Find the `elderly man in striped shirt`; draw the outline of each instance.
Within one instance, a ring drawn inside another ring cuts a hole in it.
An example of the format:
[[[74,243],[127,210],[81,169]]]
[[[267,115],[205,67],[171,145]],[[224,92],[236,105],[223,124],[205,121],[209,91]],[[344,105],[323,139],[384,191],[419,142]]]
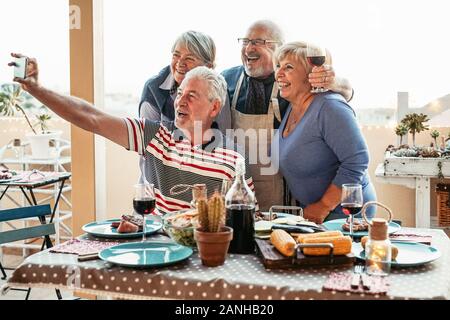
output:
[[[190,194],[171,196],[169,191],[174,185],[181,184],[193,185],[199,183],[206,184],[209,192],[220,190],[223,179],[234,179],[236,159],[244,157],[237,150],[237,146],[226,139],[215,127],[214,120],[225,103],[226,95],[226,83],[222,76],[205,67],[198,67],[189,72],[179,88],[175,102],[175,122],[162,123],[141,119],[120,118],[100,111],[85,101],[75,97],[63,96],[40,85],[38,78],[38,66],[35,59],[28,58],[27,75],[25,79],[16,78],[13,80],[20,83],[24,89],[64,119],[83,129],[100,135],[132,151],[139,153],[145,160],[143,175],[147,181],[154,184],[158,209],[162,214],[190,207]],[[254,188],[251,177],[247,176],[247,182],[250,188]],[[13,57],[23,57],[19,54],[12,54]],[[13,61],[9,66],[15,66]]]

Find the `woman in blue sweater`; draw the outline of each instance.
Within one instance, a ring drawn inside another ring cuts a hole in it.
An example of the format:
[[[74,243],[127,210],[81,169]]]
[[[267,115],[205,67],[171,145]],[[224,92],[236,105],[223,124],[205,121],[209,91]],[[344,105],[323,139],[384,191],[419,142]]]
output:
[[[376,194],[367,172],[369,160],[368,148],[357,123],[354,111],[339,94],[329,92],[318,94],[311,93],[311,87],[307,77],[313,69],[307,61],[306,54],[307,43],[293,42],[280,47],[274,57],[276,68],[276,80],[279,86],[281,96],[291,103],[277,133],[272,148],[272,156],[274,161],[279,161],[280,169],[286,180],[292,194],[304,209],[304,217],[318,223],[328,220],[345,217],[340,206],[342,184],[357,183],[362,185],[364,202],[376,200]],[[369,215],[373,215],[373,210],[369,210]]]

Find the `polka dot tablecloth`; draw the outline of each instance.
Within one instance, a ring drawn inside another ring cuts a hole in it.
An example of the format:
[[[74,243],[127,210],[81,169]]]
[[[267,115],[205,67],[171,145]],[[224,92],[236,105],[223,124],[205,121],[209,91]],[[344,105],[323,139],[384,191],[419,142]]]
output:
[[[344,293],[322,290],[323,285],[331,272],[352,272],[348,267],[316,267],[275,270],[265,269],[259,257],[252,255],[229,255],[224,266],[210,268],[203,266],[196,252],[187,260],[179,264],[167,267],[148,269],[132,269],[119,267],[99,260],[78,263],[76,255],[50,253],[46,251],[31,256],[14,272],[7,285],[13,287],[54,287],[105,296],[125,298],[203,299],[261,300],[330,299],[448,299],[450,290],[450,240],[441,230],[409,229],[404,230],[429,234],[433,236],[432,244],[442,252],[441,258],[429,264],[411,268],[393,269],[389,277],[390,287],[387,295],[378,296]]]

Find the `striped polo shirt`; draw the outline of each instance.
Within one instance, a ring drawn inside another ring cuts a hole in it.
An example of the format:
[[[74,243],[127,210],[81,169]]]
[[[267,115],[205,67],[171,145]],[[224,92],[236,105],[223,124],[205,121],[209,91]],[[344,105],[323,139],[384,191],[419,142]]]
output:
[[[209,197],[215,190],[220,191],[223,179],[234,179],[236,159],[244,157],[238,151],[238,146],[233,142],[227,141],[222,134],[220,139],[214,138],[209,142],[201,146],[193,146],[174,125],[173,122],[165,122],[164,124],[146,119],[135,119],[125,118],[126,126],[127,124],[130,151],[135,151],[144,158],[144,164],[141,168],[143,175],[148,182],[154,184],[157,209],[162,213],[166,213],[189,208],[193,193],[189,192],[178,195],[170,195],[170,190],[173,186],[181,184],[193,185],[202,183],[206,184]],[[252,179],[247,173],[246,179],[250,189],[254,191]],[[246,162],[247,170],[248,174],[248,163]]]

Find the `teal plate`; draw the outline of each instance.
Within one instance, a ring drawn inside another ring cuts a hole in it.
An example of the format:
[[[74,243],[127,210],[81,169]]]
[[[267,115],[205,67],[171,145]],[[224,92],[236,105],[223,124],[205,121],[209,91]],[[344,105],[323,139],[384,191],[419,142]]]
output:
[[[350,232],[346,231],[343,230],[342,226],[346,221],[346,219],[337,219],[335,220],[331,220],[323,223],[323,225],[326,229],[330,231],[334,231],[336,230],[340,231],[345,235],[350,235]],[[388,233],[391,234],[396,232],[400,230],[401,226],[398,224],[394,222],[390,222],[388,228]],[[368,231],[358,231],[353,233],[354,238],[355,237],[361,237],[366,236],[368,235]]]
[[[143,237],[143,232],[127,233],[119,233],[116,228],[111,228],[111,223],[116,222],[120,222],[120,219],[112,219],[108,220],[99,222],[95,222],[84,225],[82,228],[83,231],[91,235],[96,237],[116,239],[133,238]],[[162,223],[150,220],[148,220],[146,226],[146,235],[150,235],[155,233],[162,228]]]
[[[101,251],[99,257],[103,260],[120,266],[129,267],[159,267],[174,264],[182,261],[190,257],[193,253],[192,249],[175,243],[159,242],[138,242],[132,243],[121,244]]]
[[[415,242],[402,242],[392,241],[392,244],[396,246],[399,251],[396,260],[392,261],[391,264],[392,267],[411,267],[418,266],[429,263],[438,259],[441,255],[440,251],[434,247],[419,243]],[[353,247],[353,252],[358,259],[365,260],[365,252],[359,244]]]

